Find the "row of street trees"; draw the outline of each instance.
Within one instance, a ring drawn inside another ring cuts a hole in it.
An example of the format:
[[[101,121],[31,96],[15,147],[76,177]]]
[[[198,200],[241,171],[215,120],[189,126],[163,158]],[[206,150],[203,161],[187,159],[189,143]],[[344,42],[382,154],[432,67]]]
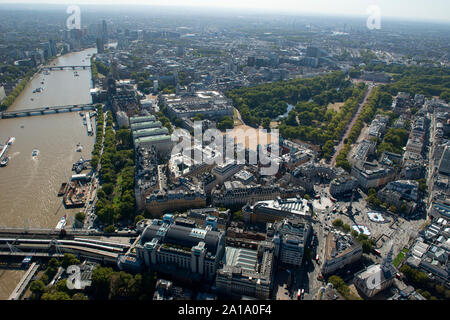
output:
[[[96,213],[100,222],[108,226],[112,226],[119,221],[129,222],[135,218],[134,173],[134,151],[130,129],[120,129],[116,132],[113,128],[113,120],[112,115],[108,112],[107,114],[106,127],[103,144],[103,153],[100,160],[101,167],[100,172],[100,179],[102,186],[98,191],[98,201],[96,205]],[[113,227],[108,230],[114,231]]]

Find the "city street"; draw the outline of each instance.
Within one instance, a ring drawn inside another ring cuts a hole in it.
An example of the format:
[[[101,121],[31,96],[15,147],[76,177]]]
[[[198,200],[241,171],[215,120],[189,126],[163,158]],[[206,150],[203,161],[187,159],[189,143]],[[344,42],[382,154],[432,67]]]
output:
[[[344,142],[349,136],[353,127],[358,119],[360,114],[370,95],[372,91],[375,86],[373,84],[369,84],[369,88],[366,94],[362,103],[360,104],[358,109],[347,128],[347,130],[336,149],[331,161],[331,166],[335,166],[336,162],[336,159],[340,152],[344,147],[345,143]]]
[[[381,256],[386,257],[393,243],[394,249],[394,257],[417,236],[419,230],[426,220],[424,218],[417,220],[406,220],[403,218],[395,215],[382,212],[385,222],[381,223],[374,222],[369,219],[367,213],[374,211],[367,207],[365,196],[357,195],[352,203],[354,216],[351,218],[338,212],[350,206],[350,199],[338,202],[323,213],[317,213],[318,221],[313,224],[314,231],[317,232],[319,243],[314,253],[314,259],[316,254],[319,254],[319,264],[323,263],[323,259],[325,247],[325,240],[329,230],[333,229],[332,222],[339,218],[346,224],[353,226],[354,224],[366,226],[374,239],[380,239],[377,243],[377,249],[381,252]],[[305,288],[305,300],[312,300],[320,287],[325,284],[317,279],[321,266],[314,261],[305,264],[304,270],[296,273],[298,281],[294,289]],[[383,259],[371,254],[369,258],[378,264]],[[332,213],[334,205],[337,209],[337,213]],[[329,191],[325,189],[321,191],[326,193]]]

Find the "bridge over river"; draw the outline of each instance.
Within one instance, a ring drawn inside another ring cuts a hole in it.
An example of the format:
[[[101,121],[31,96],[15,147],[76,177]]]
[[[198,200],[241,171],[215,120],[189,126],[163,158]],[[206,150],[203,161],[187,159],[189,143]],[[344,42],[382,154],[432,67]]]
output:
[[[18,117],[25,117],[41,115],[57,113],[68,112],[72,112],[90,110],[95,110],[95,106],[91,104],[83,104],[81,105],[73,105],[61,106],[45,107],[30,109],[25,109],[13,111],[6,111],[1,113],[1,119],[13,118]]]
[[[66,70],[82,70],[91,69],[91,66],[89,65],[67,65],[65,66],[50,66],[42,67],[42,71]]]
[[[0,257],[6,258],[19,257],[25,257],[29,256],[39,258],[61,257],[65,253],[71,253],[76,256],[104,263],[116,264],[118,257],[127,253],[131,246],[131,243],[116,242],[87,237],[79,238],[75,238],[71,240],[65,239],[59,239],[51,238],[39,239],[12,237],[6,237],[0,236]]]

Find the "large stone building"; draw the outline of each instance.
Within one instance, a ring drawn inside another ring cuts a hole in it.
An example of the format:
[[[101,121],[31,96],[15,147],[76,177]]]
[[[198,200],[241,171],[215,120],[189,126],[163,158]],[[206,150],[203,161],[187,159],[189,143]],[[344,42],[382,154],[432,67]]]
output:
[[[219,229],[220,230],[226,230],[227,226],[230,222],[232,214],[231,214],[230,210],[223,210],[218,208],[212,207],[207,208],[191,209],[184,213],[179,216],[185,216],[189,219],[194,221],[198,225],[202,227],[206,228],[207,225],[211,225],[213,230]]]
[[[383,202],[387,203],[389,206],[392,205],[398,208],[403,208],[404,213],[410,213],[414,211],[419,197],[419,185],[417,181],[403,180],[400,180],[388,183],[387,186],[378,192],[378,198]]]
[[[241,298],[245,296],[263,300],[269,300],[273,286],[274,269],[273,267],[274,257],[274,245],[270,242],[262,241],[257,250],[252,250],[243,248],[227,247],[226,246],[222,261],[223,267],[217,270],[216,281],[216,285],[218,293],[230,297]]]
[[[343,235],[339,233],[330,232],[326,239],[326,244],[325,248],[324,261],[322,267],[322,274],[326,275],[334,273],[338,270],[343,268],[347,265],[351,264],[361,259],[362,253],[362,248],[360,244],[349,235]]]
[[[447,146],[444,151],[441,158],[439,165],[439,173],[447,175],[450,175],[450,147],[448,146]]]
[[[392,182],[388,183],[385,189],[395,191],[401,193],[403,197],[407,200],[412,201],[417,201],[419,197],[419,184],[417,181],[409,180],[399,180]]]
[[[370,298],[374,296],[380,292],[388,288],[393,284],[397,271],[392,264],[392,247],[391,250],[386,258],[384,259],[382,264],[372,265],[360,272],[355,275],[354,282],[356,288],[360,290],[365,296]]]
[[[372,140],[367,140],[365,139],[359,144],[357,149],[353,157],[356,161],[366,161],[369,155],[374,154],[376,149],[376,142]]]
[[[377,188],[386,184],[394,179],[395,175],[395,170],[391,167],[380,167],[379,165],[367,162],[359,162],[352,168],[351,175],[357,179],[361,187],[365,189]]]
[[[157,152],[163,156],[169,155],[172,150],[173,144],[167,128],[162,127],[162,123],[156,120],[154,116],[142,116],[140,117],[131,117],[129,120],[135,148],[150,148],[154,147]]]
[[[286,198],[294,197],[305,192],[303,188],[282,188],[276,185],[274,186],[250,185],[245,185],[239,181],[226,181],[221,189],[212,190],[212,199],[213,205],[221,207],[234,206],[245,206],[247,203],[252,204],[260,201],[276,199],[277,197]]]
[[[419,232],[420,237],[416,241],[409,252],[408,257],[406,261],[411,267],[419,269],[427,274],[431,273],[434,277],[434,279],[450,289],[450,272],[449,247],[450,239],[449,218],[440,217],[434,219],[433,222],[424,229]]]
[[[204,208],[206,205],[206,195],[202,184],[197,184],[187,178],[181,177],[174,179],[169,171],[168,165],[158,165],[159,161],[159,154],[155,145],[148,148],[136,148],[136,175],[135,192],[136,202],[138,210],[145,210],[154,217],[158,217],[165,213],[185,210],[195,208]]]
[[[357,188],[359,184],[358,183],[357,179],[347,174],[346,175],[342,175],[333,180],[330,184],[330,194],[333,196],[338,196],[344,194],[346,194]]]
[[[225,181],[241,170],[244,166],[245,165],[239,164],[235,161],[229,161],[215,167],[212,171],[212,172],[216,177],[218,185],[219,184],[223,184],[224,180]]]
[[[304,252],[311,230],[311,224],[303,219],[294,218],[292,219],[285,219],[281,222],[276,223],[274,226],[275,233],[273,239],[275,246],[275,255],[281,263],[294,266],[301,266],[303,260]]]
[[[216,120],[222,117],[227,116],[233,117],[234,113],[234,109],[232,105],[232,101],[228,99],[220,93],[216,91],[198,91],[193,94],[180,96],[176,95],[162,95],[162,102],[165,106],[169,115],[180,119],[185,118],[190,118],[200,114],[207,118],[215,119]]]
[[[203,278],[213,280],[224,252],[224,232],[214,231],[210,228],[200,229],[191,226],[181,225],[174,220],[172,215],[165,215],[163,220],[154,219],[144,230],[135,248],[137,257],[145,262],[145,266],[164,273],[171,273],[175,275],[184,274],[199,279]]]
[[[158,216],[166,212],[180,211],[193,208],[202,208],[206,206],[206,195],[200,186],[195,190],[187,190],[184,188],[180,188],[176,190],[160,190],[146,196],[145,199],[145,209],[153,216]]]
[[[368,138],[378,138],[385,132],[388,121],[389,118],[385,116],[377,115],[375,119],[372,122],[368,130]]]
[[[450,220],[450,199],[445,200],[447,201],[434,201],[431,206],[430,211],[430,216],[435,219],[443,218],[449,220]]]

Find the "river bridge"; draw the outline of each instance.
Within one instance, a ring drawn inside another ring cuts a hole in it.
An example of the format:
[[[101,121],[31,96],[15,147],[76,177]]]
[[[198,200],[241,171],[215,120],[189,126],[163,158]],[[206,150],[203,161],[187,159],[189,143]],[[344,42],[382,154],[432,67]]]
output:
[[[6,237],[10,237],[33,238],[33,239],[40,238],[47,238],[56,239],[61,238],[63,233],[65,239],[73,239],[76,237],[100,237],[105,236],[124,237],[133,238],[138,236],[138,233],[135,231],[120,231],[113,233],[106,233],[98,231],[94,229],[66,229],[62,232],[61,230],[53,229],[24,228],[23,228],[0,227],[0,238]]]
[[[86,259],[104,264],[116,265],[120,256],[128,252],[131,246],[130,244],[85,238],[76,238],[72,240],[40,239],[2,238],[0,240],[0,259],[5,259],[14,258],[12,259],[34,258],[39,260],[55,258],[62,258],[66,252],[73,254],[77,257]],[[20,300],[29,284],[33,279],[39,269],[40,265],[35,262],[33,262],[16,287],[10,295],[8,300]]]
[[[1,113],[1,119],[13,118],[20,117],[25,117],[41,115],[57,113],[70,112],[82,111],[89,110],[95,110],[95,106],[91,104],[82,104],[80,105],[72,105],[62,106],[44,107],[31,109],[27,109],[12,111],[6,111]]]
[[[27,271],[9,297],[8,300],[20,300],[20,299],[23,295],[29,283],[33,278],[37,272],[40,266],[41,265],[35,264],[37,263],[32,263],[32,264]]]
[[[20,300],[29,284],[35,277],[42,261],[54,258],[63,258],[64,254],[69,253],[74,255],[80,259],[85,259],[108,265],[117,265],[120,257],[128,254],[140,238],[134,238],[139,235],[137,232],[124,232],[108,234],[94,230],[78,230],[76,229],[64,231],[52,229],[32,229],[10,228],[0,228],[0,261],[17,261],[18,259],[31,258],[35,260],[31,265],[9,297],[9,300]],[[100,236],[114,236],[115,239],[103,238]]]
[[[102,263],[116,264],[118,257],[126,253],[130,248],[132,244],[95,239],[81,238],[77,238],[73,240],[47,238],[47,239],[12,238],[0,237],[0,258],[23,257],[47,258],[58,257],[62,257],[64,253],[71,253],[78,257],[96,261]]]
[[[56,70],[60,71],[65,70],[82,70],[91,69],[91,65],[68,65],[66,66],[48,66],[42,67],[41,71],[52,71]]]

